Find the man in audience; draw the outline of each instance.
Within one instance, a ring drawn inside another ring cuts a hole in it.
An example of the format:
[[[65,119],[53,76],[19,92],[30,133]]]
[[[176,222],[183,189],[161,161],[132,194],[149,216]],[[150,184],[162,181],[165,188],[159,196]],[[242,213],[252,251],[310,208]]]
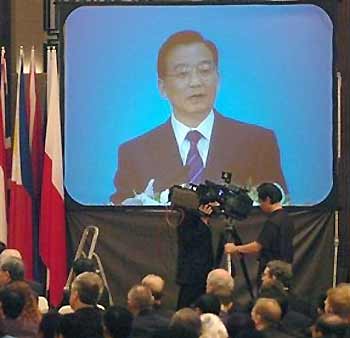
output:
[[[23,262],[20,258],[12,257],[7,257],[0,260],[0,286],[4,286],[14,281],[23,281],[24,279],[24,266]]]
[[[226,270],[222,269],[216,269],[211,271],[210,271],[207,277],[206,286],[206,293],[215,295],[219,298],[221,305],[221,312],[220,316],[223,318],[230,312],[233,310],[234,305],[233,300],[234,280],[232,276]]]
[[[341,284],[334,288],[330,288],[327,292],[327,297],[325,303],[325,313],[332,313],[342,318],[345,323],[350,323],[350,284]]]
[[[288,305],[289,309],[302,314],[307,317],[309,317],[305,319],[313,318],[316,310],[304,297],[300,297],[299,295],[295,293],[292,287],[293,274],[292,269],[292,265],[287,262],[279,260],[275,260],[268,262],[266,267],[262,275],[262,284],[267,283],[272,280],[275,280],[281,282],[285,291],[287,292],[288,296]]]
[[[156,313],[153,309],[154,299],[150,289],[143,285],[139,284],[132,287],[128,293],[127,299],[129,311],[133,314],[134,318],[132,327],[131,336],[133,338],[145,338],[152,337],[153,333],[158,330],[164,328],[168,327],[169,320],[163,317]]]
[[[197,299],[193,305],[193,307],[198,314],[200,315],[206,313],[211,313],[216,315],[219,316],[220,312],[220,301],[218,297],[216,295],[212,294],[204,294]]]
[[[281,308],[277,301],[275,299],[265,298],[259,298],[252,309],[251,316],[257,331],[262,331],[266,337],[273,338],[287,338],[292,336],[288,335],[280,330],[279,327],[280,322],[282,313]]]
[[[317,320],[315,324],[312,328],[312,338],[324,337],[343,338],[348,328],[347,322],[345,324],[343,319],[337,315],[329,313],[328,314],[324,314],[320,316]]]
[[[173,315],[173,312],[168,310],[164,309],[162,301],[163,296],[164,292],[165,282],[160,276],[153,274],[148,274],[142,279],[141,284],[144,286],[148,287],[151,291],[152,295],[154,299],[153,308],[159,315],[169,318]]]
[[[220,317],[225,325],[229,332],[230,336],[235,336],[242,331],[253,327],[253,323],[249,314],[243,311],[241,307],[235,302],[233,298],[234,284],[234,280],[232,276],[226,270],[222,269],[215,269],[208,274],[206,288],[207,293],[215,295],[219,298],[221,306]]]
[[[304,315],[304,314],[294,310],[293,308],[289,307],[289,302],[290,296],[282,283],[276,279],[272,279],[268,280],[265,280],[261,287],[259,297],[264,298],[268,298],[276,300],[280,306],[281,310],[281,317],[280,329],[287,333],[291,335],[297,335],[304,334],[305,330],[306,332],[312,324],[312,319]]]
[[[96,273],[90,272],[84,272],[75,278],[72,284],[70,298],[70,304],[75,313],[68,314],[64,316],[66,318],[63,323],[64,329],[75,333],[75,338],[81,338],[85,337],[94,338],[103,337],[103,333],[102,316],[101,311],[96,307],[102,293],[103,283],[101,279]]]
[[[79,258],[73,261],[72,267],[73,275],[73,279],[79,275],[84,272],[92,272],[96,273],[97,268],[96,267],[95,261],[93,259],[83,258]],[[98,303],[106,308],[110,306],[109,295],[108,291],[106,287],[103,287],[102,294]],[[64,290],[63,300],[62,301],[61,306],[63,306],[69,304],[70,291],[71,285],[69,285],[69,288]]]
[[[281,282],[284,286],[285,289],[289,289],[291,287],[292,277],[293,279],[292,269],[292,265],[289,263],[284,261],[278,260],[275,260],[268,262],[264,271],[262,275],[262,284],[267,281],[272,280],[277,280]]]
[[[133,317],[131,313],[127,309],[120,306],[111,306],[105,311],[103,315],[103,319],[105,334],[105,338],[129,338],[130,336],[132,325]]]
[[[199,337],[201,333],[202,323],[199,314],[194,311],[193,309],[189,308],[182,308],[175,313],[172,318],[170,322],[170,328],[177,330],[179,332],[183,331],[188,335],[194,337]]]
[[[21,254],[17,249],[6,249],[1,252],[0,257],[0,269],[4,272],[8,272],[8,276],[2,275],[3,279],[0,276],[0,287],[4,281],[6,285],[12,281],[24,281],[24,273],[25,269]],[[44,294],[43,286],[39,282],[26,280],[29,285],[37,296],[43,296]]]

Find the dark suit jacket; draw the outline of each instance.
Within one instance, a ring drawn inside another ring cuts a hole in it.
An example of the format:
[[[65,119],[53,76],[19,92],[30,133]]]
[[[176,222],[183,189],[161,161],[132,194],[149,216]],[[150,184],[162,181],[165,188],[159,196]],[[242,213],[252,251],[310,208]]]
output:
[[[206,166],[204,173],[204,179],[219,181],[222,171],[232,172],[232,182],[241,185],[251,184],[255,185],[267,181],[277,182],[286,189],[286,183],[281,169],[279,149],[274,133],[270,130],[253,125],[244,123],[225,117],[216,111]],[[147,133],[121,145],[119,149],[118,168],[114,181],[116,192],[110,198],[116,205],[128,197],[134,196],[134,191],[138,193],[143,192],[150,179],[155,178],[154,188],[157,193],[174,185],[186,182],[188,168],[183,165],[170,120]]]
[[[169,319],[163,317],[158,315],[155,311],[151,310],[144,310],[139,313],[139,315],[135,317],[133,321],[132,328],[130,336],[132,338],[151,338],[154,333],[159,330],[167,328],[169,324]]]
[[[204,224],[197,213],[188,211],[184,213],[184,218],[180,225],[177,227],[178,247],[176,282],[180,285],[198,285],[198,288],[203,287],[206,282],[207,274],[213,269],[213,257],[212,238],[211,231],[208,225]]]

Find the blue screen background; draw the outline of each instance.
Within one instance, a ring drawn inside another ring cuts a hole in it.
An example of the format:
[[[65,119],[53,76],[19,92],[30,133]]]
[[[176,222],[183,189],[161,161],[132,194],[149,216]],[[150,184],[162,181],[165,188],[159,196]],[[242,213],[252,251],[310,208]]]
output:
[[[333,163],[332,136],[332,46],[333,28],[331,20],[321,8],[311,5],[201,5],[195,6],[97,6],[81,7],[72,12],[66,20],[65,33],[65,186],[72,198],[85,205],[108,205],[110,196],[114,191],[113,180],[117,165],[117,150],[122,143],[148,131],[166,120],[171,112],[171,107],[158,91],[156,65],[159,47],[174,32],[187,29],[199,31],[206,38],[215,42],[219,52],[220,84],[215,106],[218,111],[227,116],[274,130],[280,147],[282,166],[289,190],[292,204],[298,205],[319,203],[328,195],[333,183],[332,169]]]

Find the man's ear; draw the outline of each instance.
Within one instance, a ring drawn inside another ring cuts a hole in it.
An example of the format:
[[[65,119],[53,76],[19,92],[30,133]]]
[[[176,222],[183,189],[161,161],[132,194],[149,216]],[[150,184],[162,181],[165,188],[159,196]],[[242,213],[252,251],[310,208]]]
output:
[[[167,98],[167,93],[166,93],[164,80],[160,78],[158,78],[158,87],[160,92],[163,97]]]
[[[10,283],[12,280],[9,272],[7,271],[2,271],[5,272],[6,276],[6,279],[7,283]]]
[[[75,290],[71,290],[70,298],[69,302],[72,307],[72,302],[73,304],[75,303],[79,300],[79,296],[77,291]]]
[[[255,314],[255,319],[257,323],[261,323],[262,321],[262,316],[259,314]]]

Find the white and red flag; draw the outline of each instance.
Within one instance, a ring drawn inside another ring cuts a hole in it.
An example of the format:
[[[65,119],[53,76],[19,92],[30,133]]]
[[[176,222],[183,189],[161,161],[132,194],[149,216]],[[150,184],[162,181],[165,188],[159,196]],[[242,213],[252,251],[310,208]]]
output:
[[[57,65],[57,58],[56,49],[48,50],[48,58],[47,111],[47,120],[45,146],[43,169],[43,177],[41,199],[40,240],[40,254],[48,272],[48,286],[50,297],[50,303],[56,307],[61,301],[62,296],[67,274],[66,257],[66,234],[63,177],[62,144],[60,109],[59,84]]]

